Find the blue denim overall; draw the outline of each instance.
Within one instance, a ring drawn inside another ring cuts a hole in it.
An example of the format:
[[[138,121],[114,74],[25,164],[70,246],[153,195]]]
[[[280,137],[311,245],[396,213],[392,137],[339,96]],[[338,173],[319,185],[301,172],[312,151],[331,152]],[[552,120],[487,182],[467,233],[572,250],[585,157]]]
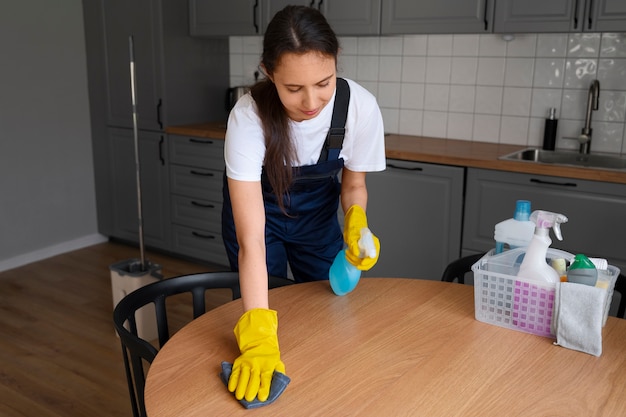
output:
[[[341,185],[337,176],[343,167],[344,161],[339,156],[344,137],[349,97],[349,87],[344,79],[338,78],[336,94],[331,124],[320,158],[315,165],[293,168],[294,179],[287,196],[283,197],[286,214],[282,212],[264,171],[261,178],[266,220],[265,239],[268,274],[279,277],[287,277],[288,262],[296,282],[303,282],[328,279],[328,272],[336,254],[343,248],[343,238],[337,215]],[[222,223],[222,235],[232,271],[238,271],[238,248],[226,176],[224,175]]]

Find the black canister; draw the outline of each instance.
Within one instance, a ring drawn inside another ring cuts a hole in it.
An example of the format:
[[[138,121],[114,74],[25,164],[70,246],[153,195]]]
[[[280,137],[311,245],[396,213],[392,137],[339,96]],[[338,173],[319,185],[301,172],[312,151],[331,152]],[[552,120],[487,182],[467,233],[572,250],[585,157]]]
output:
[[[556,118],[556,108],[550,108],[550,112],[549,117],[545,120],[545,124],[543,144],[543,150],[554,150],[556,142],[556,136],[558,121]]]

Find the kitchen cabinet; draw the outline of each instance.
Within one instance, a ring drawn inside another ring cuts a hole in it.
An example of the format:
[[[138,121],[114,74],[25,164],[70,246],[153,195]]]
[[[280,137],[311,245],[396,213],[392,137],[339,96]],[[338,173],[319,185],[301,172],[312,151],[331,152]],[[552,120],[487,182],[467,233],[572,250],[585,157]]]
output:
[[[626,3],[622,0],[555,0],[547,2],[540,0],[497,0],[495,14],[494,31],[500,33],[541,32],[587,32],[620,31],[626,30]]]
[[[136,209],[132,208],[130,187],[135,184],[134,170],[122,169],[135,152],[122,140],[132,133],[133,115],[131,103],[129,36],[133,36],[137,95],[137,123],[143,148],[147,147],[146,153],[157,153],[157,142],[162,149],[161,136],[165,137],[164,127],[168,125],[187,124],[210,120],[225,120],[227,115],[224,103],[224,96],[229,84],[228,43],[227,39],[195,39],[188,36],[188,4],[175,0],[83,0],[89,95],[99,231],[106,236],[123,239],[134,237]],[[154,218],[156,223],[169,224],[169,198],[167,192],[163,198],[161,185],[147,185],[146,198],[159,197],[158,204],[143,204],[143,214],[148,224],[147,230],[155,235],[146,237],[146,245],[161,248],[168,248],[170,234],[149,226]],[[156,166],[148,167],[146,177],[156,175]],[[161,181],[164,174],[159,167],[157,180]]]
[[[491,33],[493,28],[494,1],[484,0],[441,0],[437,1],[411,0],[382,0],[382,17],[381,30],[382,34],[457,33]]]
[[[513,216],[517,199],[530,200],[532,211],[540,209],[565,214],[570,221],[561,225],[563,241],[558,241],[551,232],[552,247],[565,250],[572,253],[583,253],[589,256],[608,258],[609,262],[626,272],[626,185],[548,176],[468,168],[467,176],[463,240],[463,253],[468,254],[488,251],[495,246],[493,235],[495,224]]]
[[[379,33],[380,25],[380,8],[381,0],[265,0],[238,0],[226,2],[218,2],[210,0],[189,0],[189,6],[190,32],[192,36],[203,37],[214,37],[260,35],[264,33],[268,24],[276,13],[288,5],[303,5],[318,8],[325,16],[337,35],[374,35]]]
[[[165,135],[157,132],[140,132],[138,136],[142,203],[142,214],[144,243],[152,247],[167,250],[169,246],[169,208],[168,167],[166,162]],[[109,166],[112,221],[109,230],[101,230],[101,232],[127,241],[138,242],[139,236],[138,206],[134,136],[132,129],[114,128],[109,128],[109,140],[108,147],[110,168]]]
[[[380,238],[381,250],[378,262],[366,275],[371,276],[401,277],[440,280],[443,272],[448,263],[460,256],[463,203],[464,168],[389,159],[386,171],[367,174],[368,200],[368,223],[374,234]]]
[[[176,253],[217,264],[228,265],[228,261],[222,238],[221,227],[222,194],[223,176],[225,165],[223,154],[224,150],[224,140],[174,135],[168,135],[170,159],[170,197],[172,232],[172,250]]]

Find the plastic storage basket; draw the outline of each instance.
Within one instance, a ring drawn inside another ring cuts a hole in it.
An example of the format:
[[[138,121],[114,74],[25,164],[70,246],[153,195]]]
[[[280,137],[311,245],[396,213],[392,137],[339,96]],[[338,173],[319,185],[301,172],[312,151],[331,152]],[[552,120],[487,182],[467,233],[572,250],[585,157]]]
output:
[[[517,248],[495,255],[491,251],[473,265],[474,280],[475,318],[480,321],[494,325],[547,337],[554,337],[551,328],[551,324],[555,301],[556,284],[544,283],[516,276],[525,253],[525,248]],[[606,320],[612,297],[614,284],[620,269],[609,265],[607,270],[601,274],[606,281],[606,294],[603,324]],[[564,258],[570,262],[575,256],[562,250],[548,248],[547,259]]]

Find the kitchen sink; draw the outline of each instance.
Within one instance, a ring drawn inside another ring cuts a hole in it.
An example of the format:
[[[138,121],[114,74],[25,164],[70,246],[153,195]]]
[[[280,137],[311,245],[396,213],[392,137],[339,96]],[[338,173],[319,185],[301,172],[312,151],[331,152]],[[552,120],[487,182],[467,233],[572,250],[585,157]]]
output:
[[[582,154],[578,152],[561,150],[552,151],[533,148],[528,148],[502,156],[498,159],[504,160],[530,162],[559,165],[566,165],[583,167],[622,170],[626,170],[626,156],[603,154]]]

